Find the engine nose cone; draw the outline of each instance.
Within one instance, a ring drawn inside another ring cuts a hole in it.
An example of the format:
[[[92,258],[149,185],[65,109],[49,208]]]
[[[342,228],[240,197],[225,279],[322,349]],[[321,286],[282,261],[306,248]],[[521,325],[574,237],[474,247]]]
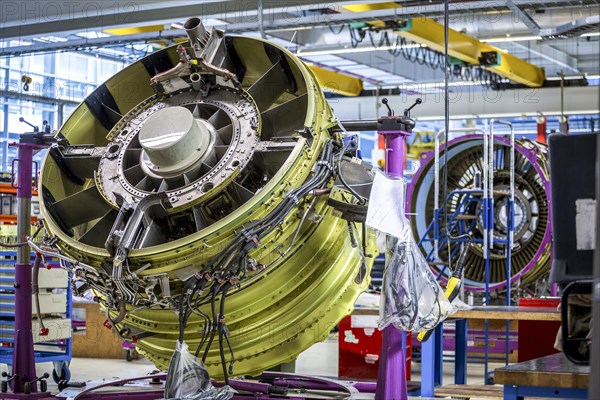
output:
[[[163,108],[150,116],[141,129],[139,135],[139,141],[144,151],[142,155],[144,163],[152,172],[162,175],[181,171],[197,161],[206,153],[214,136],[214,127],[206,121],[196,119],[189,109],[179,106]]]

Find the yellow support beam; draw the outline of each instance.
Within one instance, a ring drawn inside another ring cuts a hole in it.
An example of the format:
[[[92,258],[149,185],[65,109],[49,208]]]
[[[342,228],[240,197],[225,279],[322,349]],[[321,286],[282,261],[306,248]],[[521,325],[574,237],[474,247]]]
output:
[[[345,5],[341,7],[352,12],[364,12],[380,10],[384,9],[397,8],[401,6],[394,2],[383,2],[381,3],[358,4]]]
[[[359,96],[363,89],[363,82],[361,79],[348,75],[309,64],[308,66],[315,76],[320,85],[325,88],[334,93],[346,96]]]
[[[113,35],[121,36],[128,35],[153,32],[162,31],[169,28],[168,26],[162,25],[151,25],[147,26],[131,27],[108,29],[103,32]]]
[[[497,65],[485,67],[487,69],[516,82],[532,87],[541,87],[545,79],[545,73],[543,69],[508,53],[498,48],[480,41],[463,33],[450,29],[448,35],[449,46],[448,51],[450,56],[470,64],[480,64],[481,53],[494,52],[499,55]],[[423,44],[437,51],[444,52],[444,26],[428,18],[413,18],[406,21],[406,27],[396,33],[415,42]]]
[[[449,29],[449,55],[464,62],[478,66],[483,53],[493,52],[498,54],[498,65],[486,66],[487,69],[512,80],[530,87],[541,87],[545,80],[545,73],[543,69],[522,59],[514,56],[498,48],[452,29]],[[444,26],[426,17],[405,20],[406,26],[403,30],[395,31],[400,35],[417,43],[423,44],[437,51],[444,52]],[[389,2],[349,5],[342,7],[349,11],[356,12],[362,12],[385,9],[400,8],[397,3]],[[370,25],[379,28],[386,27],[382,21],[371,21]]]

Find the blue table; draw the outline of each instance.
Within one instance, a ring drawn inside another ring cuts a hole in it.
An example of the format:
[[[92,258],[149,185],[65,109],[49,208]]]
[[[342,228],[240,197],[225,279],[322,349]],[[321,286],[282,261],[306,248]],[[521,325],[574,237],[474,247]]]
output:
[[[455,367],[454,384],[463,385],[467,383],[467,348],[468,320],[525,320],[548,321],[560,321],[560,314],[555,308],[541,308],[510,306],[486,306],[481,307],[475,307],[469,310],[460,310],[448,318],[455,320]],[[421,383],[420,390],[412,391],[411,395],[426,397],[434,397],[435,388],[443,385],[443,323],[440,323],[428,341],[422,344],[421,353]],[[379,308],[356,308],[352,314],[356,315],[379,315]]]

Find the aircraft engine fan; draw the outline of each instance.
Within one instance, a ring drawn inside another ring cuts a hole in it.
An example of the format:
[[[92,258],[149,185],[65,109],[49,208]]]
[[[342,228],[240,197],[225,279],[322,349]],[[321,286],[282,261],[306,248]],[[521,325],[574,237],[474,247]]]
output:
[[[506,276],[505,244],[500,241],[507,236],[506,203],[508,197],[510,140],[497,136],[494,146],[494,194],[494,237],[498,239],[491,250],[490,275],[490,289],[497,289],[506,285],[507,279],[526,285],[532,284],[549,272],[551,244],[551,219],[549,205],[549,174],[547,162],[547,147],[527,139],[517,140],[515,147],[515,200],[514,241],[511,274]],[[471,189],[476,179],[474,174],[483,172],[483,149],[481,136],[468,135],[449,141],[447,158],[448,184],[447,193],[451,194],[454,190]],[[407,195],[413,229],[417,240],[425,236],[432,237],[430,227],[434,212],[434,152],[421,155],[421,169],[414,176]],[[465,288],[481,292],[485,287],[485,265],[481,244],[471,244],[465,267]],[[457,217],[458,223],[470,224],[473,237],[482,239],[481,203],[473,202],[465,215]],[[446,203],[448,219],[450,222],[464,199],[465,193],[455,192]],[[440,272],[449,254],[445,245],[439,252],[442,264],[432,267]],[[422,248],[426,255],[432,251],[431,241],[423,241]],[[450,253],[457,257],[457,243],[450,245]],[[444,149],[440,151],[440,168],[443,168],[445,158]]]

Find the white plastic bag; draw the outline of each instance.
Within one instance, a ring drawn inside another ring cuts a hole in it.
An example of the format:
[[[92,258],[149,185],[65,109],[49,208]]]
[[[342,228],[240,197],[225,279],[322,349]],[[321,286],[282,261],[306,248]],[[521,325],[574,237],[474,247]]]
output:
[[[405,217],[405,193],[406,185],[404,179],[390,179],[379,171],[375,177],[370,197],[366,223],[373,228],[388,234],[387,243],[386,267],[384,271],[380,307],[379,329],[383,329],[391,323],[400,330],[418,332],[432,329],[455,310],[446,297],[414,240],[409,220]]]
[[[206,368],[201,361],[189,352],[188,345],[184,342],[177,341],[176,349],[170,361],[166,384],[165,385],[165,399],[172,400],[227,400],[232,398],[235,392],[231,387],[225,386],[219,389],[215,388],[211,383],[210,377]]]

